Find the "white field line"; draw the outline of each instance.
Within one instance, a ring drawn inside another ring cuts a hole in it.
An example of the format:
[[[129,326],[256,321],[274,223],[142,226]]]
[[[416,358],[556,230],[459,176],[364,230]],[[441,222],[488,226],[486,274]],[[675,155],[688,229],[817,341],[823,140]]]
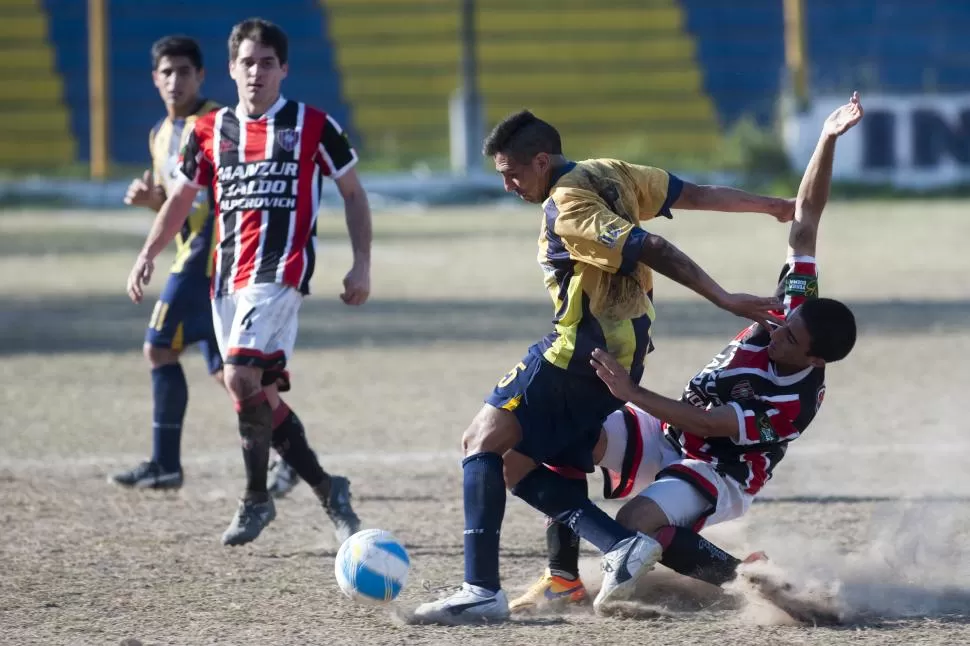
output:
[[[115,466],[126,464],[134,464],[147,458],[145,454],[104,454],[100,455],[65,456],[52,456],[48,458],[22,458],[0,457],[0,469],[15,469],[19,470],[32,469],[47,471],[75,468],[87,468]],[[339,453],[318,453],[325,463],[361,463],[383,465],[411,464],[452,461],[458,464],[461,459],[460,451],[373,452],[364,451]],[[233,464],[242,460],[239,449],[189,454],[182,457],[182,465],[203,466]]]
[[[880,445],[859,445],[835,443],[814,443],[802,445],[795,441],[784,460],[789,463],[802,457],[826,457],[839,462],[859,457],[868,457],[910,455],[916,458],[927,455],[928,448],[927,443],[899,443]],[[363,450],[354,452],[332,453],[320,452],[321,459],[326,463],[383,465],[388,466],[407,464],[460,462],[462,457],[458,450],[398,451]],[[52,471],[74,468],[110,467],[137,462],[146,458],[145,454],[118,454],[60,456],[20,458],[0,456],[0,469]],[[188,453],[181,458],[184,465],[198,466],[233,464],[241,460],[239,448],[198,453]],[[948,444],[946,448],[947,457],[970,454],[970,442]]]

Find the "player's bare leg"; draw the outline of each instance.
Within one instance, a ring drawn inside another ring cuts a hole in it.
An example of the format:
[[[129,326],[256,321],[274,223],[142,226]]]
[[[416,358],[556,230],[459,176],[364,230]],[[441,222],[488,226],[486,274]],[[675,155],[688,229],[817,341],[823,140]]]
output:
[[[247,481],[246,489],[232,522],[222,536],[223,543],[227,545],[241,545],[254,540],[275,517],[275,506],[267,491],[266,483],[271,442],[273,418],[271,396],[275,399],[275,404],[279,405],[278,395],[273,391],[264,390],[261,383],[262,369],[246,366],[226,365],[225,370],[225,381],[227,389],[235,401]]]
[[[153,391],[153,452],[151,457],[130,470],[113,474],[109,478],[109,482],[130,488],[179,489],[183,483],[183,474],[180,461],[180,442],[183,423],[188,401],[188,386],[180,361],[180,351],[172,348],[160,347],[145,342],[143,352],[151,368]]]

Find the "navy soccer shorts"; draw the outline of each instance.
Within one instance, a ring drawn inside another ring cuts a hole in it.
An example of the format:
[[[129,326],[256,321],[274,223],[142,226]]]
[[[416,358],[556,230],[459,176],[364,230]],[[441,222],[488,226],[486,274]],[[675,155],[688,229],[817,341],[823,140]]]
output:
[[[210,297],[210,281],[208,277],[188,274],[172,273],[169,277],[155,306],[145,336],[145,341],[155,347],[168,348],[179,351],[190,345],[197,344],[203,355],[210,373],[214,373],[221,369],[223,364],[214,330]]]
[[[585,375],[567,371],[551,364],[534,351],[530,351],[523,360],[501,379],[486,401],[489,405],[512,412],[518,420],[522,430],[522,439],[515,449],[541,464],[579,469],[587,473],[593,472],[592,452],[599,437],[603,422],[609,414],[621,408],[624,403],[612,395],[606,386],[595,374]]]

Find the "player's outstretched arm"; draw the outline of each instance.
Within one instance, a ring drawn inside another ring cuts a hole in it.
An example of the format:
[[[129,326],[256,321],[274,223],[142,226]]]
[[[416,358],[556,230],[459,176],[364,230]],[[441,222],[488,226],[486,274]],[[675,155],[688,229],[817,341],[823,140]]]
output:
[[[591,364],[600,379],[607,385],[614,396],[623,401],[631,402],[657,418],[665,421],[688,433],[701,437],[728,437],[736,440],[741,436],[737,412],[731,406],[720,406],[705,410],[658,394],[634,384],[628,372],[608,353],[600,349],[595,349],[592,354]]]
[[[791,222],[794,216],[795,200],[759,195],[731,187],[714,185],[697,185],[684,181],[678,199],[672,204],[673,208],[727,212],[764,213],[770,215],[780,222]]]
[[[647,233],[638,260],[659,273],[692,290],[719,307],[736,315],[753,320],[767,327],[767,321],[773,318],[773,313],[779,306],[779,301],[773,297],[763,298],[741,293],[728,293],[690,258],[669,241],[654,234]]]
[[[136,304],[143,299],[143,287],[149,283],[154,269],[154,260],[174,238],[191,212],[193,202],[199,190],[197,186],[184,181],[179,184],[160,209],[154,221],[152,228],[128,278],[127,290],[130,297]]]
[[[856,91],[848,103],[838,108],[826,119],[818,142],[800,183],[796,202],[795,219],[792,225],[789,238],[789,256],[814,256],[816,251],[817,230],[822,213],[829,197],[836,142],[838,138],[862,119],[863,109]]]
[[[355,170],[351,169],[337,179],[336,184],[345,204],[345,217],[353,253],[353,266],[344,279],[344,292],[340,297],[348,305],[361,305],[367,300],[370,290],[370,276],[372,233],[372,222],[368,198]]]

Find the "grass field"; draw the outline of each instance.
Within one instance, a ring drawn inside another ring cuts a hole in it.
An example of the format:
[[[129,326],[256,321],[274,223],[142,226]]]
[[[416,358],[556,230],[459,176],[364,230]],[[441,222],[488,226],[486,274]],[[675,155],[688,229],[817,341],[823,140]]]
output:
[[[795,443],[747,517],[704,533],[740,555],[761,548],[795,580],[833,584],[839,604],[853,617],[844,627],[803,627],[752,600],[687,582],[658,568],[641,591],[657,617],[649,620],[602,618],[585,611],[513,621],[503,626],[451,628],[401,625],[387,609],[356,605],[339,595],[333,576],[334,541],[328,521],[304,485],[278,504],[278,519],[250,546],[228,550],[218,543],[244,481],[234,418],[227,396],[207,378],[196,350],[185,357],[191,399],[182,443],[187,485],[177,494],[126,492],[105,484],[106,474],[140,460],[150,451],[150,383],[140,346],[152,303],[134,307],[124,294],[125,278],[150,221],[143,213],[9,212],[0,215],[0,400],[3,412],[0,458],[0,642],[12,644],[116,644],[129,637],[147,644],[535,644],[701,644],[953,644],[970,642],[970,480],[965,469],[970,453],[963,403],[970,377],[970,288],[966,276],[970,223],[967,202],[830,204],[819,247],[822,292],[853,305],[862,333],[853,356],[829,370],[826,402],[811,429]],[[504,208],[377,214],[372,299],[363,309],[346,308],[336,297],[350,258],[341,216],[329,214],[321,220],[320,264],[302,314],[289,403],[302,417],[327,470],[350,476],[363,524],[395,531],[412,554],[411,579],[397,606],[410,609],[462,580],[460,434],[496,381],[548,327],[552,312],[535,259],[536,209]],[[731,290],[770,294],[784,255],[787,228],[763,216],[679,213],[650,227],[675,241]],[[643,382],[673,396],[742,324],[661,277],[657,286],[656,349]],[[521,502],[510,497],[503,534],[502,575],[510,595],[522,591],[545,564],[542,520]],[[599,582],[597,554],[584,544],[583,572],[594,591]],[[157,294],[165,275],[163,262],[150,294]],[[599,500],[599,475],[590,487]]]

